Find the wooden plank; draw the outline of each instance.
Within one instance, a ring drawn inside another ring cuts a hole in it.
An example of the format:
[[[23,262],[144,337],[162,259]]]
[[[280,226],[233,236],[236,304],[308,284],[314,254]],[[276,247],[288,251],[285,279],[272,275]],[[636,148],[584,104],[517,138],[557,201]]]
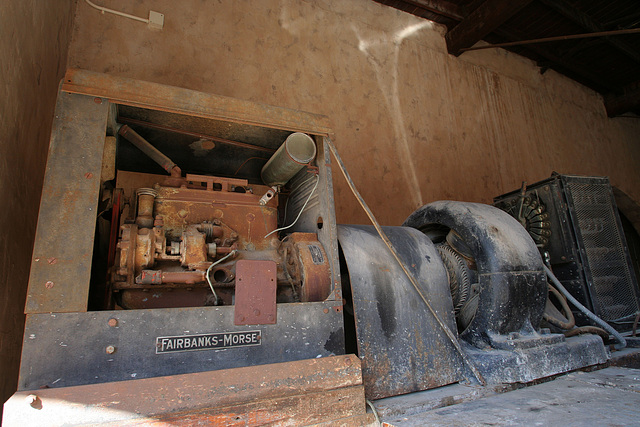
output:
[[[87,310],[95,225],[108,111],[108,101],[98,98],[59,92],[56,107],[37,227],[25,309],[26,313],[82,312]]]
[[[115,103],[201,117],[284,130],[296,131],[319,135],[330,135],[329,119],[325,116],[262,104],[170,86],[77,69],[69,69],[64,77],[62,89],[67,92],[84,94],[106,98]]]
[[[66,425],[137,422],[171,416],[177,413],[183,416],[191,412],[203,411],[204,415],[218,416],[224,412],[216,412],[216,408],[248,406],[243,407],[262,413],[258,408],[249,405],[259,401],[289,402],[288,407],[307,405],[306,411],[310,411],[314,401],[305,404],[302,399],[286,400],[292,397],[307,394],[316,396],[334,390],[353,389],[344,395],[340,393],[331,394],[332,398],[344,397],[354,401],[353,405],[361,405],[364,411],[364,394],[360,361],[355,355],[344,355],[274,364],[162,377],[69,387],[44,389],[18,392],[5,404],[3,426],[46,425]],[[34,405],[24,404],[27,396],[34,396]],[[343,416],[355,415],[347,411]],[[344,402],[341,410],[348,408]]]
[[[458,56],[461,49],[469,47],[481,40],[532,1],[530,0],[487,0],[466,17],[457,25],[447,33],[445,37],[449,53]]]
[[[380,427],[380,424],[376,420],[375,415],[371,412],[360,414],[351,416],[318,423],[313,425],[315,427]]]
[[[363,386],[355,386],[341,389],[292,395],[275,399],[260,400],[238,405],[205,409],[196,412],[192,411],[164,416],[155,417],[151,420],[145,420],[142,424],[150,426],[188,426],[199,425],[240,426],[312,425],[355,416],[363,416],[366,412],[366,406]],[[118,423],[119,426],[128,426],[141,425],[140,421],[133,420],[129,422]]]

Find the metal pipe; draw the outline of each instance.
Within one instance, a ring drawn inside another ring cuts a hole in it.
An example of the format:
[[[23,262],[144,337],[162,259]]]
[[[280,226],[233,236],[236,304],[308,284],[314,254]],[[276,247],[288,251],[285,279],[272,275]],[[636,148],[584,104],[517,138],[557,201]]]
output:
[[[152,145],[145,139],[127,125],[120,126],[120,128],[118,133],[130,142],[160,166],[173,176],[181,176],[181,170],[174,162]]]
[[[139,276],[135,280],[137,285],[157,285],[165,283],[177,283],[192,284],[205,282],[205,271],[199,271],[167,272],[159,270],[143,270]]]
[[[296,132],[289,135],[283,143],[265,165],[261,172],[261,177],[266,185],[271,186],[284,185],[300,170],[314,159],[316,155],[316,148],[315,143],[311,137],[303,133]]]
[[[174,133],[191,136],[239,147],[270,153],[274,153],[276,150],[251,144],[234,141],[209,135],[201,133],[183,130],[168,126],[125,117],[118,117],[118,122],[125,124],[137,125],[153,129],[161,130]]]
[[[155,198],[158,193],[154,190],[150,188],[140,188],[135,192],[138,198],[137,209],[138,211],[136,219],[136,224],[141,228],[152,228],[154,224],[154,219],[153,214]]]
[[[486,49],[507,47],[524,45],[557,41],[588,38],[612,36],[619,35],[640,33],[640,28],[633,28],[635,29],[630,29],[606,31],[590,33],[577,34],[544,38],[535,39],[520,41],[478,46],[460,49],[461,52]]]

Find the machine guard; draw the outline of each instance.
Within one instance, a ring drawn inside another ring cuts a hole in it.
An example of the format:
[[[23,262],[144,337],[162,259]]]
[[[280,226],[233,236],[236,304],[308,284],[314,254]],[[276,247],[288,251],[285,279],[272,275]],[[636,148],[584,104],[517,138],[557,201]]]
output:
[[[358,354],[362,361],[364,381],[367,397],[373,399],[429,389],[459,381],[463,378],[462,359],[437,322],[429,312],[406,276],[372,226],[352,226],[338,225],[338,238],[349,274],[343,273],[343,286],[350,284],[351,291],[343,287],[346,297],[351,292],[357,337]],[[452,331],[456,331],[446,271],[433,243],[419,231],[403,227],[382,227],[399,255],[410,268],[422,287],[422,291],[443,321]]]

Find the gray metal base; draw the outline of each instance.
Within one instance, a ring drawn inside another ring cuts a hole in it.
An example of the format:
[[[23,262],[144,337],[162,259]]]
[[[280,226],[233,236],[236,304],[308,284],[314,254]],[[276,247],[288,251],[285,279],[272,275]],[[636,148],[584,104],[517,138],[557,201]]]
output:
[[[449,401],[436,409],[429,410],[430,395],[435,392],[439,393],[446,388],[385,399],[374,402],[382,420],[391,426],[469,426],[488,425],[497,426],[530,425],[552,426],[637,425],[640,418],[640,389],[637,378],[640,378],[640,370],[612,367],[592,372],[574,372],[545,383],[524,388],[506,393],[489,395],[473,391],[479,389],[485,390],[490,387],[466,387],[467,391],[461,390],[462,386],[451,386],[451,398],[445,399],[441,396],[435,397],[439,401]],[[423,404],[424,410],[414,410],[419,402]],[[477,394],[475,400],[470,396]]]
[[[606,362],[610,356],[600,337],[593,335],[584,335],[565,339],[562,335],[551,334],[540,336],[548,342],[543,345],[529,346],[526,339],[520,340],[514,340],[513,348],[506,350],[500,350],[494,349],[480,350],[465,343],[465,350],[489,384],[512,383],[526,383],[538,379],[582,368],[588,366],[601,364]]]
[[[342,313],[334,310],[335,301],[312,303],[278,304],[277,323],[273,325],[234,325],[234,306],[137,310],[126,310],[74,313],[35,314],[27,316],[18,390],[31,390],[46,387],[52,388],[138,379],[316,358],[344,353],[343,324]],[[230,334],[243,334],[243,341],[239,336]]]

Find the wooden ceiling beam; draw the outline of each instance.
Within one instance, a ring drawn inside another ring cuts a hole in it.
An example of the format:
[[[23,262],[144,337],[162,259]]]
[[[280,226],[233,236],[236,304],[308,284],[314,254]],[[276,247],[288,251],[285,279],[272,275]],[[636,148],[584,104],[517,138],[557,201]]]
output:
[[[442,16],[459,21],[462,20],[465,14],[462,8],[458,5],[445,0],[404,0],[403,3],[409,4],[423,9]]]
[[[526,46],[526,49],[547,61],[547,68],[552,68],[561,73],[570,73],[569,76],[579,82],[601,93],[613,92],[620,89],[611,84],[608,80],[597,74],[590,71],[583,65],[571,60],[547,46],[531,44]],[[469,15],[466,10],[454,5],[449,2],[442,2],[438,0],[404,0],[403,3],[410,4],[457,21],[462,21]],[[523,40],[527,39],[526,35],[516,31],[506,29],[504,27],[494,30],[494,34],[506,40]],[[477,0],[470,3],[472,9],[474,5],[478,4],[482,0]],[[381,0],[375,0],[381,3],[385,3]]]
[[[623,94],[615,96],[606,96],[604,102],[608,117],[615,117],[634,110],[640,109],[640,85],[635,85],[635,88],[626,91]]]
[[[608,82],[608,80],[588,70],[587,67],[572,60],[566,58],[559,54],[557,54],[548,46],[537,44],[530,44],[523,47],[548,60],[551,64],[550,68],[562,73],[567,71],[571,73],[570,77],[591,88],[599,92],[610,92],[616,90],[616,86]],[[495,31],[494,33],[499,36],[509,40],[521,40],[525,39],[525,35],[515,31],[502,28]]]
[[[569,5],[564,0],[541,0],[541,2],[565,17],[578,24],[589,31],[596,32],[600,32],[607,31],[605,27],[597,22],[587,14]],[[629,57],[640,63],[640,54],[637,49],[622,40],[614,37],[604,37],[603,39],[612,46]]]
[[[488,35],[532,1],[533,0],[486,0],[447,33],[445,37],[449,53],[458,56],[462,53],[461,49],[470,47]]]

